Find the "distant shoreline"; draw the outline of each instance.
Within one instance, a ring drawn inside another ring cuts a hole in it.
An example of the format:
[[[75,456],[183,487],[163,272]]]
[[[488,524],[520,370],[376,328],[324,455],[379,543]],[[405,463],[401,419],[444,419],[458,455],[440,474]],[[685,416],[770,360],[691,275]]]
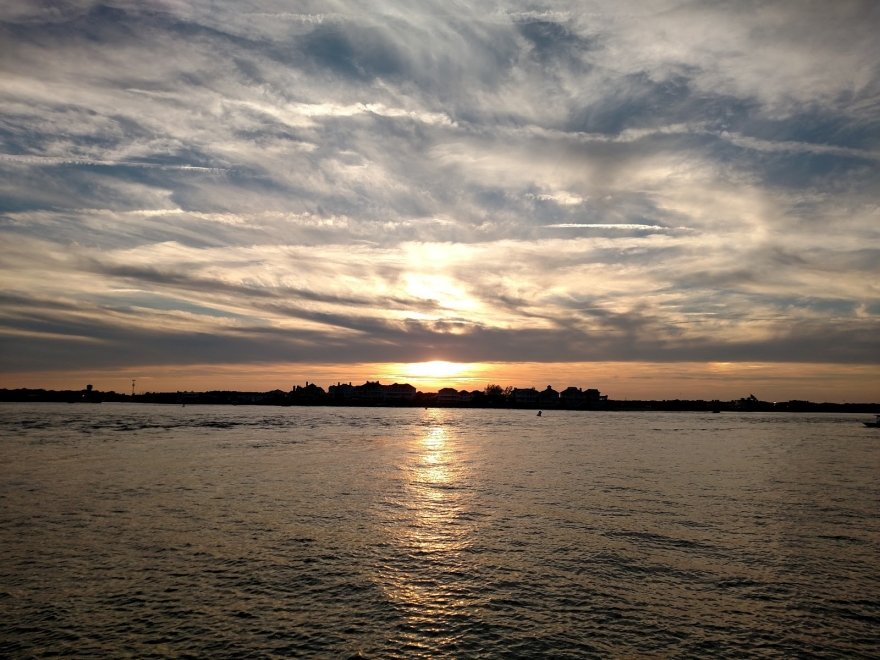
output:
[[[390,401],[336,400],[329,396],[296,396],[296,391],[245,392],[221,390],[202,392],[148,392],[133,395],[92,390],[54,390],[19,388],[15,389],[0,389],[0,402],[17,403],[36,402],[77,403],[96,403],[106,402],[181,405],[248,405],[288,407],[292,406],[422,408],[478,408],[501,409],[621,411],[672,412],[809,412],[876,413],[880,410],[880,403],[840,403],[793,400],[784,402],[767,402],[752,398],[725,401],[696,399],[624,400],[611,399],[589,402],[578,405],[559,401],[518,403],[505,399],[484,398],[470,401],[439,401],[436,393],[417,393],[409,400]]]

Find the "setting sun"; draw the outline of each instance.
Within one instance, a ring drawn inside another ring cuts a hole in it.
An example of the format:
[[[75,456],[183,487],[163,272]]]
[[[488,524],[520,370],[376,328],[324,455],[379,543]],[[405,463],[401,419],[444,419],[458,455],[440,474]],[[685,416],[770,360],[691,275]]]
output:
[[[403,372],[407,377],[422,379],[438,379],[453,378],[470,373],[472,365],[464,363],[455,363],[446,361],[437,360],[428,362],[410,363],[404,366]]]
[[[481,381],[484,377],[489,365],[482,363],[453,362],[442,360],[405,363],[387,363],[372,373],[372,378],[397,382],[408,382],[423,391],[435,391],[441,388],[446,387],[473,389],[482,389]]]

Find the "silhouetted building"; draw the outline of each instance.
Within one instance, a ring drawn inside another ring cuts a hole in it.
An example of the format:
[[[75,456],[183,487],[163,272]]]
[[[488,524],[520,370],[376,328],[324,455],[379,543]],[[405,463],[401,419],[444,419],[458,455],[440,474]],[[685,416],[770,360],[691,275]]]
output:
[[[363,384],[354,388],[353,399],[359,403],[374,404],[378,404],[384,402],[384,387],[377,381],[368,381]]]
[[[560,394],[549,385],[548,385],[546,389],[542,391],[538,394],[538,404],[545,407],[552,407],[558,404]]]
[[[598,389],[592,388],[584,390],[571,386],[560,392],[560,403],[564,408],[575,409],[600,408],[607,404],[608,395],[602,395]]]
[[[417,392],[416,388],[409,384],[401,384],[395,383],[389,386],[383,386],[384,388],[385,401],[390,403],[405,402],[410,402],[414,400]]]
[[[290,398],[292,403],[303,404],[321,403],[325,402],[327,395],[323,389],[313,383],[306,382],[306,386],[294,386],[290,393]]]
[[[437,403],[441,405],[447,405],[461,403],[461,398],[460,393],[454,388],[445,387],[439,390],[437,394]]]
[[[579,388],[573,386],[569,386],[560,393],[560,401],[566,408],[580,408],[585,406],[587,401],[587,396],[585,392]]]
[[[537,405],[538,401],[538,391],[533,387],[531,388],[514,388],[510,394],[510,400],[516,405]]]
[[[367,381],[363,385],[355,386],[348,384],[337,383],[337,385],[329,387],[329,397],[336,402],[359,404],[363,405],[394,404],[404,404],[414,402],[417,394],[416,388],[409,384],[395,383],[391,385],[383,385],[378,381]]]
[[[351,401],[354,395],[355,387],[350,383],[346,384],[342,383],[337,383],[337,385],[331,385],[328,389],[329,396],[334,400],[338,402],[344,402]]]
[[[82,390],[79,401],[90,403],[99,403],[102,401],[102,397],[101,393],[93,389],[93,384],[88,384],[84,390]]]

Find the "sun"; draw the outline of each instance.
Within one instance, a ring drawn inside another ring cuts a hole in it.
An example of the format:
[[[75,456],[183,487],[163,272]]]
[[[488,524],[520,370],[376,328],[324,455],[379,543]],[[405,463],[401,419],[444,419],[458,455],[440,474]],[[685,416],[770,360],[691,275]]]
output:
[[[398,382],[407,382],[424,391],[435,391],[442,387],[470,388],[481,379],[488,366],[484,363],[454,362],[443,360],[432,360],[428,361],[404,363],[388,363],[374,373],[374,377],[381,379],[388,379]]]
[[[417,379],[428,379],[439,380],[459,377],[469,372],[471,365],[463,363],[456,363],[439,360],[414,363],[409,363],[404,366],[404,373],[407,377]]]

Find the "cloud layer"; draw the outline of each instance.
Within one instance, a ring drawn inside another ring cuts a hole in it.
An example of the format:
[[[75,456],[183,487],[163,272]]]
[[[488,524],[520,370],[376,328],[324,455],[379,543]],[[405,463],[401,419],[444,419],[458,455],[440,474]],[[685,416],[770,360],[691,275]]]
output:
[[[617,361],[878,363],[880,353],[880,45],[880,9],[875,2],[511,2],[477,3],[416,1],[381,10],[358,2],[80,2],[6,2],[0,10],[0,269],[4,283],[0,316],[0,351],[7,371],[220,363],[470,361],[521,362]]]

